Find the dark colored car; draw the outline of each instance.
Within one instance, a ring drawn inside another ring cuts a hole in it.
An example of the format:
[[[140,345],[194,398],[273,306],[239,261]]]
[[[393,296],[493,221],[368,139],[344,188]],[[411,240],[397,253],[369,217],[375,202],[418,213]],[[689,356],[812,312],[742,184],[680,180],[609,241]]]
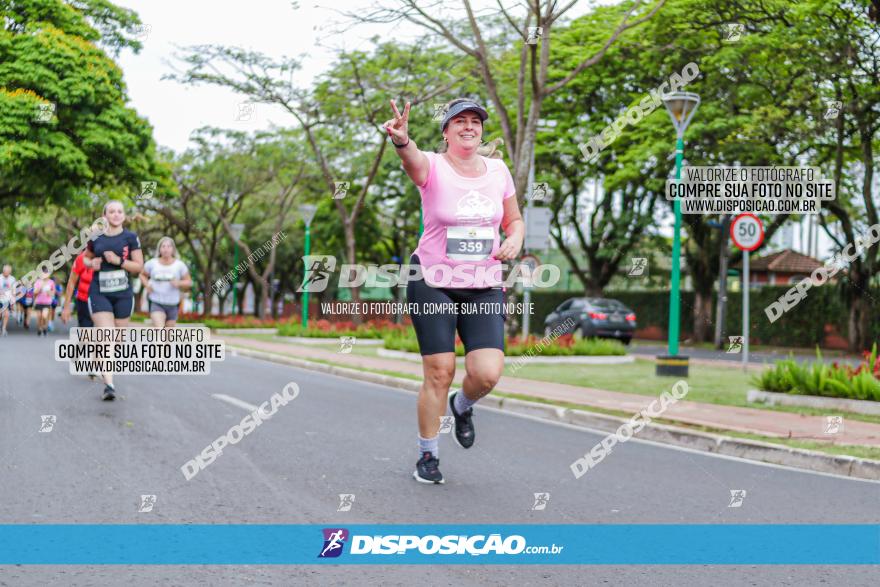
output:
[[[636,328],[636,316],[634,312],[618,300],[603,298],[572,298],[564,302],[545,318],[545,335],[550,335],[557,327],[561,328],[557,332],[564,334],[572,333],[576,336],[588,337],[611,338],[618,339],[624,344],[629,344]]]

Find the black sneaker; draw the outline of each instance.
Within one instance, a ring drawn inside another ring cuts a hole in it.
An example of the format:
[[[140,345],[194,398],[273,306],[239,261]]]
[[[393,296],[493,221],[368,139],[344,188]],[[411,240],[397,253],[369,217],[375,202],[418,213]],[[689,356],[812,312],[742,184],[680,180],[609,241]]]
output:
[[[433,456],[432,452],[424,452],[421,458],[417,463],[416,469],[412,476],[419,482],[429,484],[441,484],[445,483],[442,473],[438,470],[439,459]]]
[[[106,401],[113,401],[115,398],[115,390],[111,385],[106,385],[104,389],[102,400]]]
[[[457,413],[454,406],[454,401],[457,394],[462,392],[456,392],[451,396],[449,401],[451,410],[455,423],[454,438],[457,444],[463,448],[467,449],[473,445],[475,438],[475,432],[472,420],[473,408],[469,408],[461,414]]]

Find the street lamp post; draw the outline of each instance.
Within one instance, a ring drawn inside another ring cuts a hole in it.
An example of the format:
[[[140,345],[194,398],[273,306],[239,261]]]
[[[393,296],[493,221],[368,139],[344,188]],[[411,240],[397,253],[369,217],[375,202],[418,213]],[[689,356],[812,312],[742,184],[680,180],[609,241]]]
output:
[[[310,254],[310,225],[316,211],[316,206],[311,204],[303,204],[299,206],[299,211],[305,224],[304,266],[304,282],[301,313],[302,319],[302,327],[306,329],[308,320],[308,306],[309,300],[308,287],[305,280],[308,278],[308,266],[305,265],[305,260]]]
[[[246,225],[238,223],[230,225],[230,233],[234,240],[234,266],[233,270],[235,273],[235,280],[233,286],[233,297],[232,312],[234,315],[237,302],[238,270],[237,271],[238,263],[238,250],[239,252],[238,242]]]
[[[657,357],[656,375],[688,376],[688,356],[679,356],[680,303],[680,231],[682,222],[680,202],[677,198],[674,202],[674,224],[672,258],[672,266],[667,355]],[[700,102],[699,95],[689,92],[672,92],[662,97],[675,129],[677,137],[675,157],[676,165],[675,179],[680,181],[684,147],[683,136]]]

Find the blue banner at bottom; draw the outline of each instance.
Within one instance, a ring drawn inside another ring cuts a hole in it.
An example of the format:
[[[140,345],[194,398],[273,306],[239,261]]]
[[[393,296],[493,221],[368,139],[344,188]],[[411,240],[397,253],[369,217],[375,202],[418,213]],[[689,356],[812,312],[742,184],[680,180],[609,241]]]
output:
[[[39,524],[35,525],[0,525],[0,564],[226,564],[230,565],[377,564],[596,564],[616,565],[639,564],[831,564],[880,565],[880,525],[343,525],[61,525]]]

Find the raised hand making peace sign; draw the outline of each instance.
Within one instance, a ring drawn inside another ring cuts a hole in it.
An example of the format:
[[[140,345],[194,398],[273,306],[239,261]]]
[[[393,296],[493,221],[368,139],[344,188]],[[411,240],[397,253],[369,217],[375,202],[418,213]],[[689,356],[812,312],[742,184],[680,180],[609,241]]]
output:
[[[395,117],[384,124],[384,127],[391,138],[392,142],[403,147],[409,140],[408,133],[408,118],[410,110],[410,101],[406,104],[402,115],[397,107],[393,99],[390,101]]]

